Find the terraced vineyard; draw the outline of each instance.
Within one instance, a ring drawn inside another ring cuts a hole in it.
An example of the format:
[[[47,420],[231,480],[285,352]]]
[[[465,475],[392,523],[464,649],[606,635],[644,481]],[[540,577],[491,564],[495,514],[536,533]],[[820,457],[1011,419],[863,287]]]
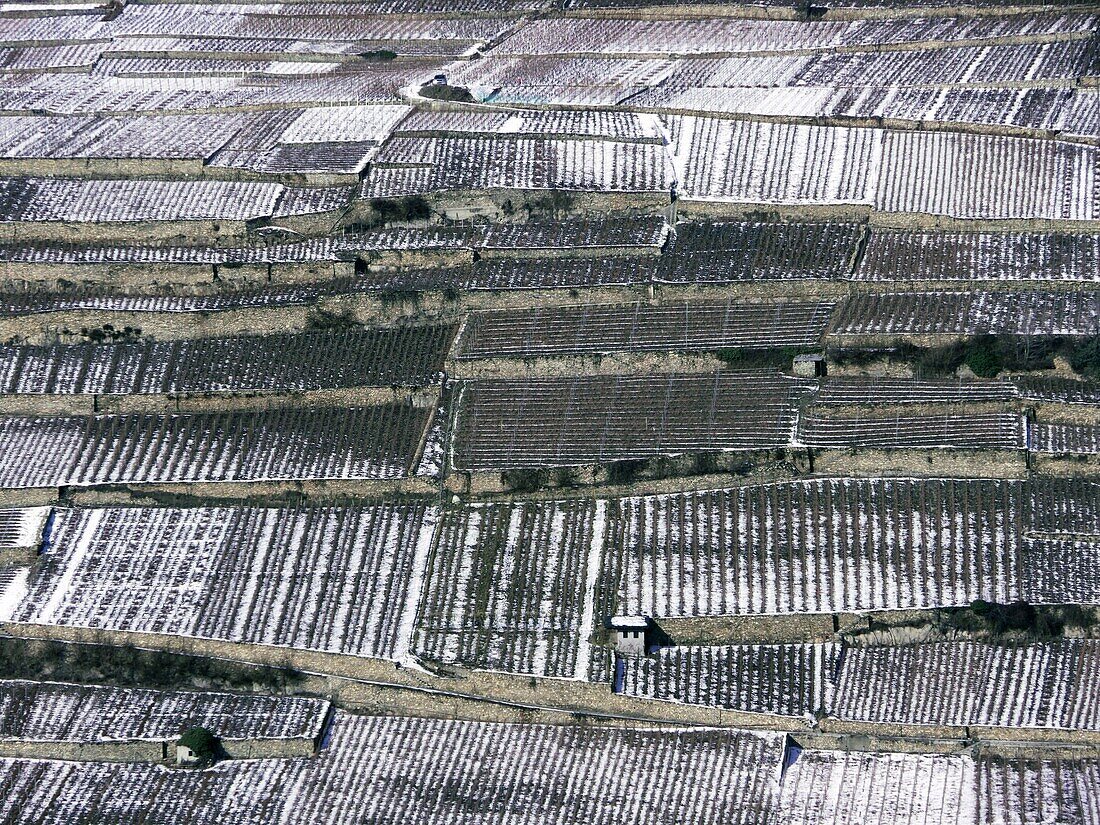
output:
[[[555,223],[504,224],[488,227],[481,249],[491,251],[520,250],[569,250],[614,249],[656,253],[664,242],[668,231],[665,223],[661,218],[645,217],[641,218],[619,219],[574,220]]]
[[[137,394],[225,391],[294,391],[363,386],[419,386],[441,380],[443,354],[454,329],[443,327],[413,327],[393,330],[382,329],[368,332],[323,332],[184,341],[38,347],[8,347],[0,355],[0,393],[25,394]]]
[[[1095,281],[1100,259],[1100,236],[1093,234],[911,232],[876,228],[872,233],[860,265],[854,276],[857,280],[878,281],[905,280],[940,281],[998,280],[1021,281]]]
[[[1009,481],[901,480],[835,479],[745,487],[711,492],[618,499],[609,504],[597,608],[602,615],[633,614],[663,617],[819,613],[967,605],[975,599],[1004,603],[1023,598],[1036,603],[1097,603],[1097,556],[1071,540],[1022,540],[1033,518],[1048,531],[1074,532],[1077,512],[1064,512],[1064,519],[1031,513],[1032,487]],[[1095,515],[1096,501],[1088,497],[1084,510]]]
[[[521,190],[559,189],[579,191],[625,192],[663,194],[669,190],[673,179],[670,161],[659,146],[647,143],[523,138],[463,137],[422,138],[398,136],[388,142],[376,157],[366,187],[366,196],[370,198],[389,198],[457,189],[474,190],[504,189]]]
[[[1029,432],[1029,447],[1038,452],[1064,454],[1093,455],[1100,453],[1100,425],[1078,424],[1040,423],[1033,426]]]
[[[409,476],[429,419],[430,410],[392,404],[357,408],[292,408],[255,412],[178,415],[129,415],[86,417],[17,417],[0,419],[0,489],[127,483],[252,481],[286,479],[395,479]]]
[[[702,705],[747,712],[809,717],[829,704],[832,691],[830,681],[838,663],[839,648],[833,645],[743,645],[739,646],[702,646],[661,648],[654,657],[625,659],[622,692],[631,696]]]
[[[599,560],[589,548],[600,542],[605,502],[578,501],[479,506],[447,511],[441,523],[439,540],[427,572],[427,584],[419,614],[416,650],[420,657],[479,668],[554,677],[589,679],[591,667],[606,681],[604,658],[594,655],[588,638],[596,627],[589,591]]]
[[[986,755],[977,761],[979,823],[991,823],[998,820],[1014,825],[1043,820],[1088,822],[1100,815],[1100,800],[1092,793],[1100,779],[1100,762],[1094,759],[1037,759],[1021,761]]]
[[[1005,381],[983,381],[952,379],[942,380],[921,380],[885,377],[831,377],[822,381],[818,391],[814,396],[814,404],[822,406],[949,403],[956,404],[1012,401],[1021,396],[1016,384]]]
[[[1026,445],[1025,422],[1018,413],[993,413],[989,414],[955,414],[883,418],[829,418],[812,415],[800,417],[798,424],[798,442],[809,446],[827,448],[882,448],[889,449],[930,448],[937,449],[952,448],[959,449],[1022,450]]]
[[[808,388],[809,382],[763,374],[720,372],[709,375],[670,375],[659,378],[625,376],[522,380],[482,380],[465,382],[461,387],[452,461],[456,469],[480,470],[592,464],[690,452],[725,450],[757,450],[785,446],[789,441],[799,396]]]
[[[544,261],[523,259],[482,260],[470,266],[441,269],[407,269],[369,273],[363,282],[366,289],[383,292],[460,290],[475,292],[506,290],[576,289],[587,287],[625,287],[646,285],[652,281],[658,263],[650,257],[613,257],[556,258],[553,268],[547,267]]]
[[[90,743],[99,741],[172,740],[189,727],[202,726],[224,739],[312,739],[320,736],[330,706],[327,701],[316,699],[187,692],[161,692],[146,690],[86,686],[51,682],[1,681],[0,686],[0,739],[11,740]]]
[[[1010,292],[914,292],[857,296],[845,303],[832,331],[838,335],[900,334],[930,334],[971,335],[979,333],[998,333],[1020,335],[1060,335],[1079,336],[1096,335],[1100,329],[1100,296],[1095,292],[1046,292],[1032,291]]]
[[[809,347],[819,346],[835,304],[830,302],[747,304],[730,300],[716,303],[687,303],[657,306],[637,304],[614,307],[606,306],[471,313],[456,343],[459,358],[514,357],[658,350],[711,350],[729,347],[761,348],[770,346]]]
[[[1100,825],[1100,660],[1100,8],[1078,0],[560,0],[57,1],[0,5],[0,506],[0,825],[277,823],[475,825]],[[226,746],[193,770],[172,743],[190,726],[207,727]]]
[[[9,791],[0,804],[0,818],[32,808],[41,821],[60,823],[75,813],[89,818],[146,816],[157,822],[179,819],[178,799],[187,796],[189,823],[229,815],[237,822],[340,823],[347,814],[389,822],[412,819],[433,825],[478,822],[488,811],[511,822],[535,825],[552,816],[569,825],[592,822],[609,825],[628,809],[641,825],[666,823],[665,806],[674,798],[703,823],[754,824],[775,815],[783,747],[781,735],[716,729],[635,731],[582,726],[510,725],[464,721],[354,716],[339,712],[334,722],[331,745],[316,758],[229,761],[203,774],[205,781],[196,788],[191,774],[150,765],[1,759],[0,772]],[[409,786],[425,782],[441,790],[429,797],[408,793]],[[641,790],[645,787],[666,788],[662,803]],[[113,799],[112,786],[133,789],[125,799]],[[607,772],[597,789],[588,780],[595,772]]]
[[[861,228],[856,223],[802,224],[738,222],[722,223],[706,223],[677,224],[657,279],[665,283],[729,283],[748,280],[839,279],[848,271],[854,258]]]
[[[1093,730],[1100,728],[1100,702],[1089,674],[1094,674],[1100,647],[1094,640],[1069,639],[1052,643],[1004,646],[970,642],[949,642],[899,647],[855,647],[846,651],[837,684],[832,712],[840,719],[910,724],[975,726],[982,725]]]
[[[40,534],[48,512],[47,508],[37,507],[33,508],[9,508],[0,509],[0,550],[33,547],[37,547],[40,542]]]
[[[795,825],[882,823],[899,821],[961,825],[976,821],[977,778],[973,758],[960,755],[943,755],[825,751],[803,751],[785,773],[781,806],[785,814],[784,820]],[[1007,805],[997,811],[1011,809]]]
[[[165,634],[316,650],[405,661],[410,657],[415,610],[437,512],[427,505],[382,505],[371,507],[310,509],[120,508],[60,511],[51,547],[27,581],[27,591],[4,620],[63,626]]]

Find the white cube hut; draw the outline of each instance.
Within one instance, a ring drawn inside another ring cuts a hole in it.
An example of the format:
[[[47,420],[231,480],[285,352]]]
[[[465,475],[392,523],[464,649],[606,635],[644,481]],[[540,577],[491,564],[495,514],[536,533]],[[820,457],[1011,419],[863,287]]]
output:
[[[616,653],[621,655],[638,656],[645,656],[648,651],[648,637],[651,624],[649,618],[644,616],[613,616],[608,623],[611,631]]]
[[[826,362],[824,356],[817,354],[800,354],[793,357],[793,371],[796,376],[807,377],[818,377],[826,375]]]

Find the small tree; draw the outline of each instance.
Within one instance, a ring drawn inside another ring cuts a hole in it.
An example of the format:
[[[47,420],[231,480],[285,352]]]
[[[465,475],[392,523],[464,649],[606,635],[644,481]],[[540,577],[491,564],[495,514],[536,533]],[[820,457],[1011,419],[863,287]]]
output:
[[[1076,344],[1071,352],[1069,360],[1072,368],[1081,375],[1092,380],[1100,380],[1100,336],[1092,336]]]
[[[186,747],[192,752],[200,764],[208,764],[214,760],[218,752],[218,739],[211,731],[199,726],[188,728],[177,741],[177,747]]]
[[[975,339],[970,345],[966,355],[965,362],[975,375],[982,378],[993,378],[1000,372],[1003,366],[1003,361],[999,349],[997,339],[991,335],[984,335]]]

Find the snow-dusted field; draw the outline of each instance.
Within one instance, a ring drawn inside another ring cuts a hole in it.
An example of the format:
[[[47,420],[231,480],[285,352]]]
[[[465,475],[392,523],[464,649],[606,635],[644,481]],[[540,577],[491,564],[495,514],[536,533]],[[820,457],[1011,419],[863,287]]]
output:
[[[657,306],[642,303],[614,306],[593,306],[476,312],[469,314],[456,344],[457,357],[467,359],[494,357],[517,358],[652,350],[663,351],[715,350],[727,347],[763,348],[774,347],[819,347],[836,303],[831,301],[793,301],[756,304],[730,299],[725,301],[668,303]]]
[[[12,417],[0,419],[0,489],[112,483],[145,483],[247,481],[314,479],[394,479],[410,476],[415,452],[428,422],[430,411],[407,404],[390,404],[370,407],[344,408],[331,407],[274,409],[265,411],[167,415],[140,414],[86,417]]]
[[[81,743],[173,739],[189,727],[202,726],[222,739],[313,739],[320,735],[331,703],[320,699],[199,692],[162,691],[15,680],[0,681],[0,740]]]
[[[978,782],[973,759],[969,756],[825,751],[802,751],[784,773],[781,798],[782,822],[792,825],[892,825],[897,822],[917,825],[968,825],[977,821]]]
[[[833,333],[841,335],[893,334],[930,334],[971,335],[981,333],[1020,335],[1059,335],[1084,336],[1100,334],[1100,293],[1093,291],[1047,291],[1028,290],[1003,292],[980,291],[956,292],[901,292],[854,296],[845,303],[834,324]]]
[[[424,504],[387,504],[367,507],[296,510],[264,509],[170,509],[123,508],[59,511],[50,546],[29,578],[27,592],[4,617],[13,621],[126,631],[151,632],[318,650],[405,661],[409,656],[417,597],[438,512]]]
[[[319,332],[226,338],[208,338],[170,342],[145,341],[138,343],[7,347],[0,351],[0,393],[7,394],[128,394],[227,391],[302,391],[328,388],[374,386],[418,386],[441,381],[444,350],[453,329],[446,327],[407,327],[365,331]]]
[[[807,446],[836,449],[855,448],[922,449],[1021,450],[1026,446],[1025,419],[1020,413],[992,413],[982,414],[950,413],[919,416],[865,417],[830,418],[811,413],[798,418],[798,442]]]
[[[812,613],[967,605],[977,598],[1004,603],[1023,598],[1035,603],[1100,602],[1100,557],[1068,541],[1022,539],[1033,522],[1051,533],[1095,529],[1096,489],[1082,490],[1069,511],[1033,511],[1047,499],[1040,484],[1005,481],[902,480],[829,480],[744,487],[730,490],[612,500],[608,512],[608,534],[598,602],[604,614],[643,614],[661,617]]]
[[[424,137],[397,136],[387,141],[376,156],[368,180],[367,197],[388,197],[455,189],[516,189],[531,190],[560,189],[578,191],[667,194],[674,179],[673,167],[664,148],[656,144],[609,140],[482,136]]]
[[[789,444],[798,402],[814,383],[770,373],[721,371],[710,375],[600,376],[554,379],[483,379],[464,382],[460,390],[458,419],[454,439],[453,464],[459,469],[478,470],[580,465],[694,452],[767,449]]]
[[[1038,452],[1062,454],[1093,455],[1100,453],[1100,426],[1084,424],[1048,423],[1037,423],[1029,429],[1030,448]]]
[[[681,195],[689,199],[784,205],[841,205],[870,207],[882,213],[924,214],[983,220],[1034,219],[1076,221],[1098,221],[1092,188],[1100,158],[1100,148],[1067,143],[998,136],[729,120],[691,116],[666,117],[673,141],[669,149],[680,180]]]
[[[911,232],[876,228],[872,233],[860,265],[853,277],[857,280],[876,281],[908,280],[937,281],[1100,281],[1100,234]]]
[[[1014,645],[1000,645],[975,642],[948,642],[896,647],[853,647],[845,652],[831,713],[841,719],[862,721],[941,725],[984,725],[1092,730],[1100,730],[1100,687],[1094,677],[1100,662],[1100,641],[1080,639],[1068,639],[1050,642]]]
[[[604,657],[594,657],[589,640],[598,619],[593,612],[591,583],[597,575],[606,501],[575,500],[571,501],[506,505],[476,505],[444,514],[439,539],[430,564],[419,616],[416,652],[425,658],[495,670],[587,680],[591,677],[606,681]]]
[[[630,696],[723,708],[732,710],[810,718],[831,704],[834,671],[837,667],[840,648],[834,644],[679,646],[662,648],[650,657],[624,657],[622,692]]]
[[[45,507],[0,509],[0,550],[8,548],[22,548],[35,547],[40,543],[42,531],[49,514],[49,508]]]
[[[328,746],[314,758],[227,761],[199,773],[148,765],[0,759],[0,780],[7,790],[0,804],[0,820],[31,810],[41,825],[67,825],[78,820],[165,823],[318,824],[418,822],[427,825],[475,825],[489,821],[506,825],[614,825],[627,819],[638,825],[666,825],[681,820],[706,825],[758,825],[775,822],[784,739],[778,734],[711,729],[634,731],[584,726],[514,725],[461,721],[353,716],[337,712]]]

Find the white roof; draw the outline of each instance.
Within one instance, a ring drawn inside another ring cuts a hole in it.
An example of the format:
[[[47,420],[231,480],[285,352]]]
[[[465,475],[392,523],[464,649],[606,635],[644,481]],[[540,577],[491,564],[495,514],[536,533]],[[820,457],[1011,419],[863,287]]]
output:
[[[615,616],[610,619],[611,627],[620,628],[631,628],[644,629],[648,627],[649,621],[647,617],[643,616]]]

